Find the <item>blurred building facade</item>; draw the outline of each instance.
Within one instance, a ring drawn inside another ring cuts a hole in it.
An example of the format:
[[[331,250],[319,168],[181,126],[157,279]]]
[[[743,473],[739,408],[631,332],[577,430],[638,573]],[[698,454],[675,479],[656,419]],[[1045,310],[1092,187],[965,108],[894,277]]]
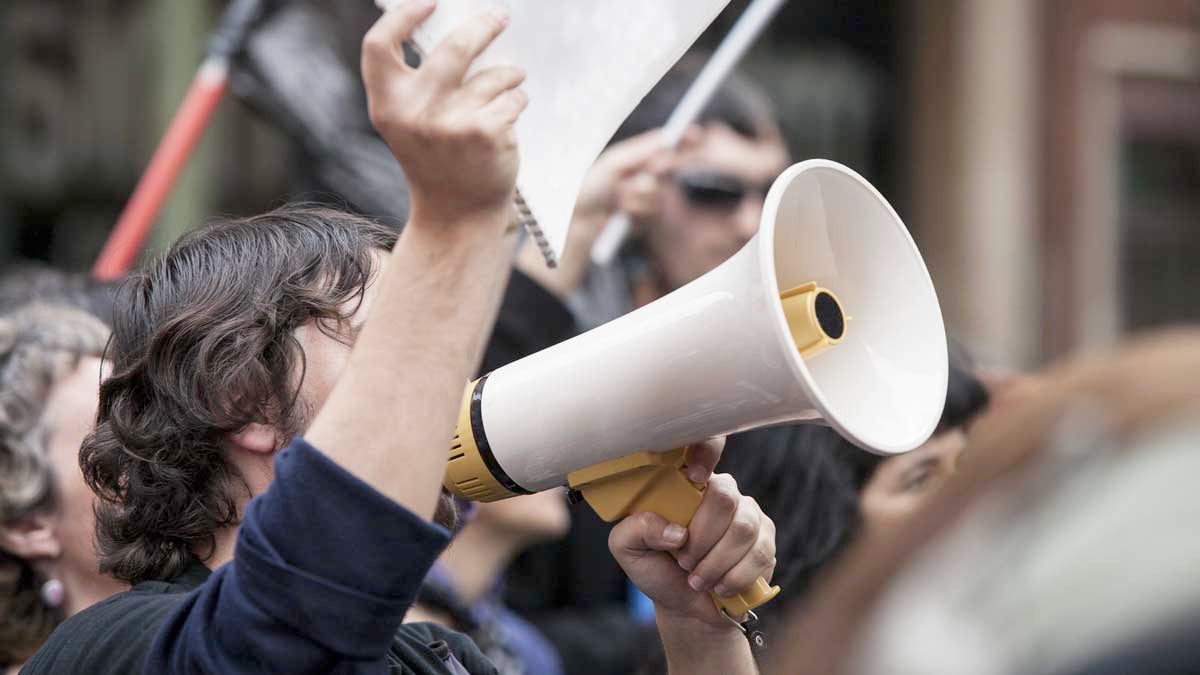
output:
[[[1011,364],[1031,364],[1081,347],[1106,344],[1127,333],[1173,323],[1200,320],[1200,43],[1200,3],[1183,0],[923,0],[912,5],[911,193],[913,209],[910,215],[944,299],[947,318],[959,335],[985,355]]]
[[[987,363],[1029,367],[1082,346],[1107,343],[1130,331],[1200,318],[1200,79],[1200,2],[1186,0],[791,0],[746,63],[746,70],[773,93],[796,159],[822,156],[849,164],[881,188],[907,222],[930,265],[951,332]],[[76,270],[87,269],[193,74],[221,0],[7,0],[0,8],[0,259],[34,256]],[[288,199],[292,182],[289,150],[275,131],[232,101],[226,102],[162,220],[151,251],[214,214],[256,212]],[[748,2],[735,0],[700,43],[712,49]]]
[[[0,7],[0,264],[9,257],[30,257],[81,272],[90,266],[196,71],[212,25],[224,2],[217,0],[6,0]],[[217,214],[249,212],[285,199],[287,153],[271,129],[234,104],[223,104],[166,209],[148,247],[157,251],[189,228]]]

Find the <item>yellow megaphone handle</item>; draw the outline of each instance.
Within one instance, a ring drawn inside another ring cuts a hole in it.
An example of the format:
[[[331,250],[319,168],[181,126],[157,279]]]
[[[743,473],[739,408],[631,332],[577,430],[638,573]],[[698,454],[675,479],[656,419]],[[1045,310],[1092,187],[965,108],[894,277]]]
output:
[[[603,520],[611,523],[632,513],[652,512],[686,528],[701,504],[706,486],[693,483],[687,478],[682,469],[686,462],[686,451],[681,448],[663,453],[639,452],[571,473],[568,477],[569,486],[578,491]],[[709,593],[718,609],[736,619],[774,598],[781,590],[760,577],[753,586],[736,595],[725,596]]]

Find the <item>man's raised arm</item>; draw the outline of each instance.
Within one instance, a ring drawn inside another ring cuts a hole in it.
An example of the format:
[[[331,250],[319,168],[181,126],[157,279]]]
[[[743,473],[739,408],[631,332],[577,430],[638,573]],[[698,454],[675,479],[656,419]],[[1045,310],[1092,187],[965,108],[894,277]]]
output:
[[[410,182],[413,208],[410,219],[379,282],[380,292],[343,375],[306,435],[308,440],[348,471],[419,516],[430,518],[434,512],[463,390],[478,365],[510,269],[511,245],[506,240],[518,163],[514,124],[527,101],[518,89],[524,73],[512,67],[490,68],[466,77],[471,62],[505,28],[505,15],[489,14],[455,31],[415,70],[404,64],[402,45],[416,25],[432,11],[433,2],[415,0],[389,11],[365,37],[362,58],[372,121],[404,167]]]

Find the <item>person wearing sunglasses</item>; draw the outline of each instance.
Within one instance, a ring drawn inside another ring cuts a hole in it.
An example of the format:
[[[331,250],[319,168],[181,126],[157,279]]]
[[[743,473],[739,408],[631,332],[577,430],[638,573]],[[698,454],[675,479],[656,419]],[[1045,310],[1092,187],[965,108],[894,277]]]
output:
[[[701,55],[685,60],[668,73],[624,123],[587,178],[576,207],[566,252],[557,271],[546,270],[532,246],[523,251],[519,268],[567,303],[582,330],[603,324],[691,282],[732,256],[757,233],[765,194],[774,180],[790,163],[790,157],[766,92],[735,73],[721,86],[677,150],[663,150],[659,132],[707,60]],[[602,267],[590,264],[589,249],[604,226],[617,211],[629,213],[635,230],[613,264]]]
[[[656,225],[646,229],[644,237],[658,263],[659,291],[669,291],[686,284],[718,265],[743,246],[757,231],[766,195],[781,169],[780,157],[785,163],[787,157],[769,143],[759,143],[756,148],[735,149],[739,145],[754,145],[742,139],[729,137],[730,131],[719,127],[705,132],[708,147],[698,146],[704,153],[688,153],[696,168],[681,168],[671,178],[670,187],[664,191]]]
[[[695,139],[681,151],[654,210],[638,215],[641,249],[648,263],[641,279],[633,279],[634,306],[647,303],[692,281],[727,260],[757,233],[766,194],[774,180],[788,164],[789,156],[774,127],[765,127],[758,137],[744,136],[731,126],[718,122],[705,125],[695,135]]]

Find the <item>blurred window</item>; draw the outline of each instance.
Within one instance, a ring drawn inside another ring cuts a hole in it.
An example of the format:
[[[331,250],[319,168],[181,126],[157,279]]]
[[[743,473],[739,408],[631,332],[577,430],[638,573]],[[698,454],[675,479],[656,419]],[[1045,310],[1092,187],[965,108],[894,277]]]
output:
[[[1200,84],[1176,81],[1135,80],[1122,83],[1120,154],[1119,265],[1121,319],[1125,331],[1137,331],[1173,323],[1200,321]]]

